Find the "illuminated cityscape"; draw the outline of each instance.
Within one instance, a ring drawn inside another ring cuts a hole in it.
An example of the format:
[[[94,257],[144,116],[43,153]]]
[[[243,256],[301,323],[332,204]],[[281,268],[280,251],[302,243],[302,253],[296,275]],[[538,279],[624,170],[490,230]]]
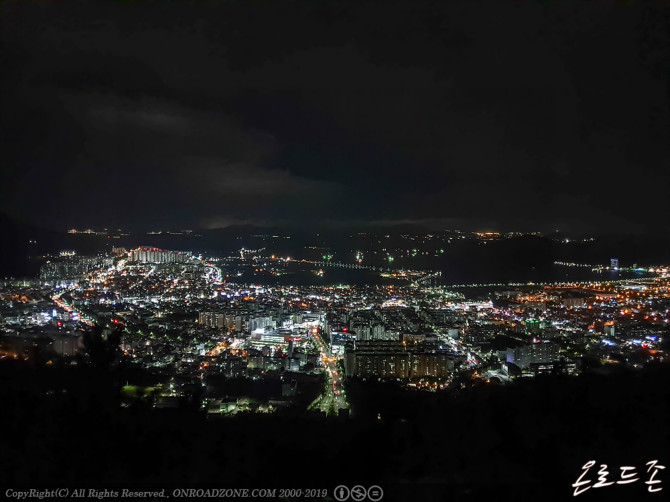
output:
[[[552,260],[539,270],[530,266],[521,274],[496,265],[486,273],[497,281],[462,283],[461,275],[449,273],[448,260],[464,253],[452,248],[454,240],[471,250],[487,247],[492,260],[508,246],[534,246],[539,240],[566,254],[575,245],[537,233],[501,234],[449,231],[429,233],[354,233],[324,241],[324,235],[241,234],[229,242],[240,248],[221,255],[195,250],[204,241],[194,237],[186,251],[130,243],[147,240],[147,233],[131,234],[119,243],[107,244],[106,236],[68,234],[67,250],[43,255],[38,274],[32,278],[6,279],[0,283],[0,364],[9,373],[16,364],[44,372],[44,406],[64,406],[64,397],[89,392],[67,381],[67,375],[86,374],[109,414],[146,421],[182,419],[215,435],[232,426],[252,445],[256,440],[246,432],[251,419],[298,425],[308,431],[336,428],[346,442],[360,426],[374,432],[422,430],[441,416],[468,417],[470,400],[510,399],[502,409],[528,415],[548,391],[558,400],[592,400],[592,391],[607,394],[617,388],[649,392],[653,403],[667,366],[670,335],[670,267],[661,263],[641,263]],[[100,242],[98,254],[88,256],[76,250]],[[475,413],[491,417],[492,409],[480,402]],[[294,242],[290,257],[281,253],[286,241]],[[528,273],[531,280],[509,280]],[[597,248],[597,238],[583,241]],[[427,406],[437,414],[424,415]],[[484,438],[497,437],[489,430]]]
[[[324,374],[330,381],[325,393],[330,394],[332,385],[352,376],[400,380],[409,388],[428,381],[436,390],[452,387],[455,375],[472,374],[470,382],[503,383],[544,373],[578,374],[590,362],[634,368],[667,359],[662,340],[670,328],[670,268],[662,266],[650,267],[645,276],[605,281],[452,285],[438,284],[440,276],[428,271],[410,271],[379,268],[377,275],[390,284],[330,285],[306,284],[302,286],[238,283],[238,278],[250,271],[257,278],[305,271],[323,263],[256,252],[204,258],[192,254],[141,247],[92,257],[66,255],[45,261],[38,278],[28,282],[5,281],[3,288],[3,354],[19,359],[30,358],[31,340],[52,355],[74,356],[83,348],[82,331],[88,323],[122,331],[120,354],[126,361],[156,373],[156,388],[175,395],[174,377],[181,376],[188,385],[198,381],[209,390],[207,378],[212,375],[258,379],[265,375],[298,372],[318,383]],[[206,394],[201,406],[208,407]]]
[[[349,262],[335,260],[339,253],[326,246],[332,259],[312,258],[316,246],[306,245],[292,257],[282,256],[269,245],[243,249],[219,256],[147,247],[115,247],[91,257],[68,251],[44,259],[38,278],[4,281],[0,290],[2,330],[0,341],[3,363],[42,365],[56,372],[93,364],[99,356],[91,337],[97,332],[108,353],[105,368],[122,374],[115,403],[119,410],[143,410],[150,415],[188,410],[212,424],[258,415],[283,421],[288,419],[365,421],[368,414],[383,425],[399,411],[371,397],[393,391],[392,401],[437,399],[491,390],[499,393],[551,379],[564,386],[591,375],[619,375],[667,365],[667,341],[670,337],[670,268],[661,264],[631,268],[591,265],[587,267],[557,260],[552,266],[559,274],[567,267],[580,269],[584,280],[563,281],[450,284],[449,278],[434,270],[391,268],[384,253],[365,267],[360,249],[349,249]],[[438,264],[442,256],[441,248],[423,251],[451,237],[400,237],[400,242],[409,241],[409,253],[397,246],[391,251],[409,265],[418,254],[429,253]],[[331,283],[329,275],[345,271],[353,284]],[[484,245],[479,235],[461,232],[461,239],[475,246]],[[388,236],[365,235],[370,242],[394,239]],[[525,236],[487,238],[487,243]],[[60,391],[57,386],[47,390],[47,396]],[[375,256],[374,245],[364,253]]]
[[[130,2],[7,0],[0,2],[0,447],[0,494],[8,500],[134,500],[192,499],[332,501],[664,500],[670,488],[670,211],[666,194],[670,185],[670,3],[442,0]]]

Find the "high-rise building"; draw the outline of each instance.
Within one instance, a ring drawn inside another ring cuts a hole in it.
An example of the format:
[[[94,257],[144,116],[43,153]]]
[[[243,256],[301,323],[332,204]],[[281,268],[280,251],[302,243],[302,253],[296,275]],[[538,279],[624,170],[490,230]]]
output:
[[[250,318],[248,326],[249,331],[256,331],[256,330],[269,328],[274,329],[276,326],[276,324],[271,316],[259,316]]]
[[[515,364],[522,368],[526,368],[535,363],[549,363],[558,360],[558,355],[559,347],[556,343],[550,342],[540,342],[516,348],[508,348],[506,355],[506,362]]]
[[[384,326],[380,324],[378,324],[371,327],[371,339],[386,339],[386,334]]]
[[[222,329],[226,326],[226,316],[224,313],[214,312],[201,312],[199,315],[199,323],[203,325],[208,327],[212,327]]]
[[[363,341],[357,340],[355,347],[347,350],[344,359],[345,373],[346,377],[359,376],[374,376],[382,378],[396,378],[407,379],[427,377],[447,377],[454,368],[454,355],[450,351],[437,348],[430,344],[421,342],[411,343],[404,341],[375,340]]]
[[[240,332],[245,331],[250,324],[248,312],[242,311],[233,311],[231,312],[201,312],[199,315],[199,323],[205,326],[218,328],[219,329],[228,329]],[[274,323],[272,321],[269,326],[274,327]]]
[[[129,257],[130,261],[142,263],[182,263],[187,262],[193,254],[190,252],[169,251],[150,247],[140,247],[129,251]]]

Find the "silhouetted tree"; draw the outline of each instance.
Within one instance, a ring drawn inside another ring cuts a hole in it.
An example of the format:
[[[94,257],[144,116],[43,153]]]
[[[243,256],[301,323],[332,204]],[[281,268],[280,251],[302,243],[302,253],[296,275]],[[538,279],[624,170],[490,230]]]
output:
[[[97,367],[110,367],[118,356],[121,337],[121,332],[117,329],[106,329],[101,326],[96,324],[91,331],[86,332],[83,336],[83,341],[85,350],[89,357],[92,364]]]

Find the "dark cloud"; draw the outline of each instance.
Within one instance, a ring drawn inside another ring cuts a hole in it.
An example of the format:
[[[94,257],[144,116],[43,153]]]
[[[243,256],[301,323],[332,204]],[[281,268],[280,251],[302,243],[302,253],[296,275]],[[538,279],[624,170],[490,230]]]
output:
[[[666,228],[669,211],[664,197],[649,195],[670,188],[669,120],[670,10],[661,4],[460,2],[264,3],[85,3],[51,4],[13,1],[2,3],[0,71],[2,162],[0,210],[57,228],[73,225],[143,227],[221,226],[234,223],[295,224],[306,222],[411,221],[477,227],[599,230],[621,228]]]

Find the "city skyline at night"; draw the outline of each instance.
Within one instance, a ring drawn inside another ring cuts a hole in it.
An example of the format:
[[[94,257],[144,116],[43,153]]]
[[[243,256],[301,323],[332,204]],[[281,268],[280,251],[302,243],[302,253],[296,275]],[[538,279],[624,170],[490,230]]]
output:
[[[7,1],[0,2],[0,431],[0,495],[9,500],[122,500],[207,499],[354,502],[663,500],[667,496],[670,468],[670,3],[663,1],[341,0]]]

